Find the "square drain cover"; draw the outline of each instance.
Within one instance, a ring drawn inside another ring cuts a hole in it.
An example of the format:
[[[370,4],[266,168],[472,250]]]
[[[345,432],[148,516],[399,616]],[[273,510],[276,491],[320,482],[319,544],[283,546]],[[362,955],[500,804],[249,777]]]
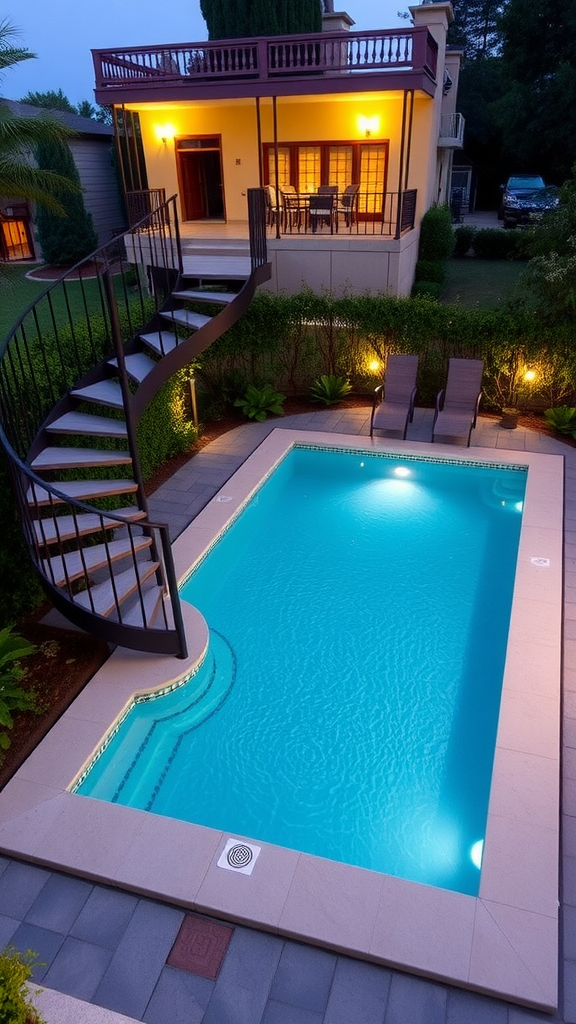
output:
[[[168,965],[211,980],[216,980],[233,932],[233,928],[198,917],[186,915],[166,962]]]

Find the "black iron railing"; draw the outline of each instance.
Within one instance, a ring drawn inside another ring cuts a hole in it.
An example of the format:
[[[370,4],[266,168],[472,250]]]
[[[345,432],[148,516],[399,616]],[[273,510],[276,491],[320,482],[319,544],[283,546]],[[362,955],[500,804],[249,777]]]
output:
[[[278,206],[275,200],[275,189],[270,189],[266,191],[267,201],[267,220],[269,233],[276,233],[293,235],[326,234],[382,235],[397,238],[404,232],[413,228],[415,221],[417,190],[413,189],[402,192],[378,192],[358,191],[354,196],[306,194],[284,193],[280,189]]]

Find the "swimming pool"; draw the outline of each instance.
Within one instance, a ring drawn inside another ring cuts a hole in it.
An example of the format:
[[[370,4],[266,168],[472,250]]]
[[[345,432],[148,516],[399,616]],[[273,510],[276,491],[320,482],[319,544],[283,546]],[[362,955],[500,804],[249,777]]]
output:
[[[176,905],[369,960],[539,1008],[554,1009],[558,1001],[559,715],[560,703],[563,539],[563,457],[540,452],[471,448],[464,452],[447,446],[389,441],[313,430],[275,429],[256,449],[172,545],[178,577],[183,582],[290,448],[300,443],[418,457],[433,455],[457,462],[523,465],[528,470],[479,892],[475,897],[263,843],[250,875],[221,863],[230,842],[247,843],[250,838],[75,794],[72,789],[92,761],[112,723],[120,722],[135,699],[180,684],[204,660],[208,635],[202,615],[185,602],[183,610],[190,654],[184,662],[117,649],[0,794],[0,849],[4,853],[171,902]],[[219,449],[228,464],[230,448]]]
[[[412,459],[298,446],[290,452],[183,586],[182,597],[201,610],[211,629],[210,652],[201,671],[180,690],[136,704],[76,791],[392,875],[477,895],[526,476],[526,468]]]

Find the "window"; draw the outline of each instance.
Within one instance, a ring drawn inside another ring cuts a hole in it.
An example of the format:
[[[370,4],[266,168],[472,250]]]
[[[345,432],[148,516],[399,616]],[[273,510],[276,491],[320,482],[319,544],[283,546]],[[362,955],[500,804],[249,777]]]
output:
[[[388,163],[388,142],[342,142],[281,144],[278,148],[278,172],[280,188],[291,184],[299,193],[313,193],[321,186],[336,186],[339,192],[343,192],[347,185],[356,184],[360,186],[358,212],[366,219],[381,215],[383,207],[383,194],[386,190]],[[273,144],[267,142],[264,146],[264,166],[267,179],[265,183],[275,185],[275,153]]]

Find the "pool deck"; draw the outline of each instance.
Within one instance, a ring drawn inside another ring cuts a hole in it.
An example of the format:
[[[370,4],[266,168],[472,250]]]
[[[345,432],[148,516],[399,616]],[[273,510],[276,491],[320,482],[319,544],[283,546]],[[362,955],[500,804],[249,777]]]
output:
[[[97,1017],[96,1004],[156,1024],[199,1021],[203,1024],[380,1024],[462,1024],[515,1024],[542,1019],[574,1022],[576,1018],[576,727],[576,450],[530,430],[503,431],[495,421],[481,418],[472,439],[474,447],[563,455],[566,462],[563,755],[563,809],[561,1010],[552,1017],[438,982],[423,979],[237,925],[217,980],[209,981],[164,963],[185,914],[181,909],[14,860],[0,859],[0,946],[9,941],[38,950],[46,965],[37,976],[49,987],[94,1005],[72,1005],[63,997],[58,1010],[45,1009],[50,1024],[65,1020],[65,1004],[75,1020],[112,1021],[113,1015]],[[367,437],[367,409],[331,410],[238,427],[203,450],[152,497],[151,515],[169,522],[175,540],[274,427]],[[430,437],[430,412],[418,410],[408,440],[428,442]],[[108,905],[106,937],[102,936],[102,920],[96,908]],[[59,1001],[52,992],[43,999]],[[37,824],[42,833],[41,810]]]

